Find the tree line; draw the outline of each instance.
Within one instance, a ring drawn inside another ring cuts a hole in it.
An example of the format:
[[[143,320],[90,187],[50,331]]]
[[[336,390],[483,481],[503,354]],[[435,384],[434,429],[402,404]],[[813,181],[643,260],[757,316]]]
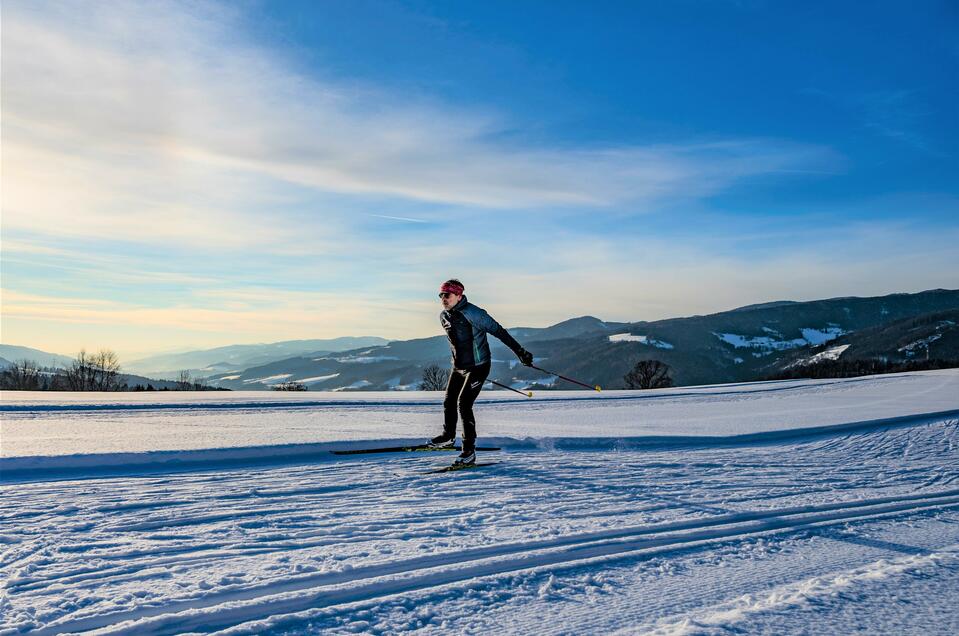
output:
[[[54,391],[144,391],[167,390],[213,390],[203,378],[194,377],[186,370],[180,372],[175,381],[159,383],[157,388],[151,383],[130,385],[123,374],[117,353],[105,348],[90,354],[83,348],[66,367],[43,367],[34,361],[25,359],[17,360],[0,372],[0,389],[7,390]],[[630,389],[643,389],[664,388],[673,386],[670,366],[658,360],[641,360],[623,377],[625,388]],[[449,370],[432,363],[424,368],[419,388],[425,391],[445,391],[449,377]],[[277,391],[306,391],[307,387],[301,382],[289,381],[274,385],[270,388]]]
[[[120,359],[114,351],[103,348],[91,354],[83,348],[70,363],[63,367],[45,367],[32,360],[26,359],[17,360],[0,372],[0,389],[7,390],[58,391],[143,391],[166,390],[211,390],[204,378],[192,378],[188,371],[181,371],[176,381],[163,383],[155,388],[152,383],[129,385],[121,371]]]
[[[924,360],[894,361],[878,358],[871,359],[833,360],[824,360],[811,364],[787,369],[764,378],[768,380],[811,379],[856,377],[870,375],[929,370],[953,368],[959,367],[959,360],[936,359]]]

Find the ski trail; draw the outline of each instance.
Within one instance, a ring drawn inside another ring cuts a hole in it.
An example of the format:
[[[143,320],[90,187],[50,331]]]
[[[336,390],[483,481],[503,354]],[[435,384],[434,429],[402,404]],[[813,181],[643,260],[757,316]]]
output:
[[[628,636],[641,634],[649,636],[678,636],[707,632],[711,630],[728,631],[735,629],[734,625],[750,619],[753,615],[806,604],[819,598],[834,596],[852,587],[885,578],[894,577],[910,571],[930,566],[959,563],[959,545],[951,545],[933,553],[900,558],[892,561],[882,560],[852,569],[835,572],[770,589],[761,595],[749,594],[718,605],[675,617],[668,617],[654,623],[616,631],[614,636]]]
[[[670,625],[689,616],[704,616],[745,594],[757,594],[889,559],[936,554],[959,540],[959,419],[925,412],[886,426],[848,427],[828,434],[761,437],[726,445],[544,448],[519,447],[503,452],[496,470],[426,475],[442,458],[408,457],[307,462],[250,469],[234,465],[197,472],[168,472],[150,476],[26,482],[0,485],[0,633],[174,633],[225,630],[231,633],[374,632],[415,630],[594,633],[634,626]]]
[[[414,445],[436,434],[438,400],[430,395],[351,395],[349,399],[290,396],[265,398],[256,395],[210,396],[125,396],[117,403],[110,398],[87,396],[79,400],[19,399],[5,395],[0,408],[4,445],[0,476],[6,482],[16,469],[32,481],[50,478],[49,468],[73,468],[66,478],[83,476],[82,467],[92,476],[129,473],[133,464],[154,472],[227,467],[230,462],[248,466],[276,464],[277,458],[314,463],[327,451],[367,445]],[[484,412],[481,433],[484,442],[514,438],[520,430],[528,447],[542,439],[563,438],[570,445],[583,438],[621,440],[680,437],[705,439],[928,415],[958,409],[959,371],[947,371],[824,381],[797,381],[586,395],[581,392],[550,392],[534,400],[515,402],[492,395],[479,403]],[[137,435],[130,435],[130,422],[136,422]]]
[[[153,610],[138,610],[56,623],[34,633],[50,634],[116,627],[103,633],[130,634],[152,634],[215,629],[277,613],[289,613],[328,605],[354,602],[382,596],[444,585],[474,578],[551,565],[565,564],[603,557],[615,557],[658,548],[660,552],[703,545],[709,542],[799,530],[852,521],[944,508],[959,508],[959,490],[935,495],[901,497],[737,515],[697,523],[669,524],[665,527],[636,528],[561,538],[553,541],[518,544],[385,564],[355,570],[347,574],[311,576],[294,581],[207,597],[202,604],[196,601],[169,603]],[[395,574],[412,575],[380,582],[376,581],[341,589],[312,590],[318,587],[334,587],[388,576]],[[290,598],[284,597],[285,592],[304,592]],[[468,565],[463,564],[487,559],[491,562]],[[226,622],[218,622],[218,614],[223,614]],[[131,625],[117,625],[127,621],[136,621]]]

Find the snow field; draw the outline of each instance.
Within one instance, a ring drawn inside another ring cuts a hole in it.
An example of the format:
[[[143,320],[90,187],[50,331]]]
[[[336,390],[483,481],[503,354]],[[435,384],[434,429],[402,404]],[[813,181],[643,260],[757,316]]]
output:
[[[174,463],[178,456],[167,451],[210,451],[189,456],[192,461],[218,461],[239,457],[284,457],[361,443],[420,441],[437,434],[442,418],[442,393],[311,393],[263,397],[263,393],[171,392],[164,394],[56,394],[9,392],[0,396],[0,434],[3,440],[0,471],[11,471],[33,457],[32,469],[124,462],[128,464]],[[532,442],[547,448],[557,440],[575,438],[607,444],[640,438],[701,436],[715,438],[847,424],[959,410],[959,371],[948,370],[839,380],[766,382],[641,391],[584,392],[538,392],[533,400],[499,391],[482,392],[477,407],[480,437],[504,442]],[[280,446],[309,444],[318,446],[295,448]]]
[[[0,634],[83,632],[138,634],[205,633],[253,634],[342,633],[666,633],[953,633],[959,614],[959,393],[951,393],[959,374],[888,377],[829,389],[817,384],[751,386],[694,399],[714,402],[722,417],[736,404],[742,421],[725,431],[753,430],[749,437],[673,438],[650,443],[570,437],[516,443],[480,459],[498,464],[450,475],[427,475],[424,471],[451,460],[443,454],[299,457],[263,467],[230,460],[204,470],[157,465],[102,478],[5,478],[0,490]],[[770,413],[782,413],[784,395],[791,406],[805,402],[805,421],[859,423],[829,430],[783,429],[765,425]],[[559,401],[515,415],[542,421],[588,415],[588,407]],[[873,423],[851,417],[851,395],[884,399]],[[693,414],[686,396],[641,403]],[[177,411],[212,425],[234,413],[220,409],[201,417],[195,410]],[[112,417],[136,425],[144,414],[115,411]],[[924,396],[931,408],[910,415]],[[49,455],[54,466],[72,456]],[[489,408],[478,408],[481,429]],[[294,411],[302,419],[316,409]]]

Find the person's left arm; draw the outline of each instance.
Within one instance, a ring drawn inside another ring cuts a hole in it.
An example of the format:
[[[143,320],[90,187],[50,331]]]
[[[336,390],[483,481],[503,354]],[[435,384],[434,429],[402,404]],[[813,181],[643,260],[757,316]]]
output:
[[[494,336],[510,348],[523,364],[527,366],[531,365],[533,361],[533,357],[531,353],[527,351],[509,334],[507,330],[503,327],[484,310],[476,307],[475,316],[471,316],[471,322],[476,326],[486,332]]]

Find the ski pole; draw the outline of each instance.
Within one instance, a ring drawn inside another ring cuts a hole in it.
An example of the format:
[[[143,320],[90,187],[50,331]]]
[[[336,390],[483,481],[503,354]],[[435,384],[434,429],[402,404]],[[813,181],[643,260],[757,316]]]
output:
[[[493,380],[487,380],[491,383],[502,388],[510,390],[530,398],[532,398],[534,393],[530,392],[521,391],[504,384],[497,382]]]
[[[574,379],[564,376],[560,374],[549,371],[534,365],[528,365],[532,368],[536,369],[549,375],[553,375],[568,382],[570,382],[582,386],[586,388],[595,390],[600,393],[601,387],[598,385],[589,385]]]

